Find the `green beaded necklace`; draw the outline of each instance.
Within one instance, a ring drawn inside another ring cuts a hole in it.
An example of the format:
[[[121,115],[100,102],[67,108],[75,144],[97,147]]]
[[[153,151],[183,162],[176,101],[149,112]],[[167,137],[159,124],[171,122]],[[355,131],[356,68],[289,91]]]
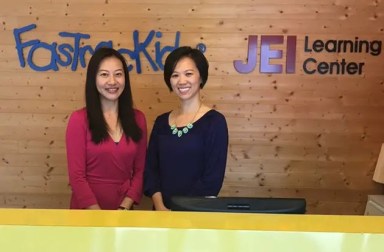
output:
[[[172,132],[173,135],[178,135],[176,136],[180,137],[184,134],[186,134],[190,131],[189,130],[193,128],[193,123],[195,118],[200,110],[202,103],[200,103],[199,107],[195,114],[190,123],[189,123],[184,127],[180,130],[178,129],[176,121],[176,117],[174,122],[175,123],[171,125],[170,128]]]

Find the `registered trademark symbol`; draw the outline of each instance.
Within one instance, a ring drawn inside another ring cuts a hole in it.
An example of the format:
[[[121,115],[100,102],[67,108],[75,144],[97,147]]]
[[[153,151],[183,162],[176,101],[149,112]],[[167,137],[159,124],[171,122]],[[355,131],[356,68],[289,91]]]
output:
[[[206,49],[206,45],[202,43],[200,43],[196,45],[196,50],[197,48],[200,52],[205,53]]]

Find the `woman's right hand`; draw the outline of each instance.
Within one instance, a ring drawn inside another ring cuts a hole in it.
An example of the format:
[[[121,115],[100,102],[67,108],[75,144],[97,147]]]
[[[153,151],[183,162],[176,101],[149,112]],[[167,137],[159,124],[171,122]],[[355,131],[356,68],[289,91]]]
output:
[[[100,206],[97,204],[93,204],[95,205],[92,205],[86,208],[86,209],[93,210],[101,210]]]
[[[170,211],[170,209],[166,208],[163,204],[162,206],[161,206],[156,207],[155,205],[155,210],[158,211]]]
[[[152,195],[152,199],[154,206],[155,210],[158,211],[170,211],[170,209],[169,209],[164,205],[161,192],[157,192]]]

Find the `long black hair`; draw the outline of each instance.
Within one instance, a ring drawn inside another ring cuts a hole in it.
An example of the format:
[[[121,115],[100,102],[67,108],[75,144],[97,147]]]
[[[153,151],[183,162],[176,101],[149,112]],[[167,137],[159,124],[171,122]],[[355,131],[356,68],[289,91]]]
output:
[[[122,62],[125,78],[125,87],[118,99],[118,119],[120,122],[123,130],[127,139],[132,138],[136,143],[142,138],[142,132],[135,119],[132,95],[127,64],[124,57],[117,51],[111,48],[102,47],[96,50],[89,62],[87,70],[85,92],[86,108],[89,126],[92,137],[92,141],[96,144],[98,144],[105,140],[109,137],[108,132],[108,125],[103,115],[99,93],[96,86],[96,76],[102,61],[107,58],[114,57],[118,59]]]

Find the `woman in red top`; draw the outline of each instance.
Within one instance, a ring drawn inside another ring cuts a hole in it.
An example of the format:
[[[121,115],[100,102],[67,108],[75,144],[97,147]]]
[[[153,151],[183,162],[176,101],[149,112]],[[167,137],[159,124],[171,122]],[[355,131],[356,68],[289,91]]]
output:
[[[66,143],[69,179],[72,190],[72,194],[70,206],[71,209],[131,209],[134,203],[139,203],[142,193],[143,174],[146,151],[146,143],[147,137],[145,116],[141,111],[134,109],[127,65],[123,56],[113,48],[99,48],[91,58],[87,70],[85,94],[86,102],[86,107],[72,113],[69,120],[66,133]]]

